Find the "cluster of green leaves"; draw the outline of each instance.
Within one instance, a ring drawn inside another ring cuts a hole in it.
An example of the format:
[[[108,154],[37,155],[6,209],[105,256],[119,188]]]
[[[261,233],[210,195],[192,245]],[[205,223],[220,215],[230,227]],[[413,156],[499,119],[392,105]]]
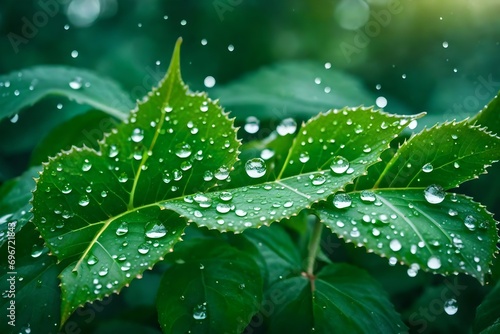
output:
[[[415,276],[421,270],[444,275],[466,273],[484,284],[488,279],[498,240],[496,222],[486,208],[464,195],[448,191],[466,181],[475,178],[500,157],[500,140],[496,126],[485,128],[498,111],[496,99],[473,119],[439,124],[403,140],[400,134],[424,115],[398,116],[365,107],[334,109],[316,116],[299,126],[291,117],[283,120],[268,138],[241,144],[232,118],[204,93],[191,93],[180,77],[180,40],[176,45],[167,75],[125,118],[124,113],[130,101],[111,83],[82,73],[67,87],[48,87],[22,101],[14,98],[32,91],[21,78],[51,81],[33,70],[10,79],[17,93],[3,101],[2,117],[8,117],[47,94],[64,94],[124,120],[110,129],[101,140],[86,145],[66,147],[79,136],[61,141],[62,129],[57,129],[33,152],[33,166],[21,176],[2,185],[0,196],[0,239],[2,250],[2,292],[10,271],[6,260],[9,244],[9,226],[15,226],[17,286],[17,323],[23,326],[54,332],[64,327],[71,315],[80,307],[119,292],[158,263],[164,264],[156,298],[158,321],[164,332],[214,332],[235,333],[263,328],[270,332],[382,332],[403,332],[408,329],[379,283],[365,271],[349,264],[330,261],[331,249],[320,247],[324,227],[346,241],[397,263],[408,265],[408,276]],[[479,318],[478,329],[494,325],[500,315],[499,309]],[[44,312],[26,311],[34,303],[43,305]],[[110,96],[93,95],[94,89],[107,91]],[[68,128],[83,126],[77,116]],[[92,85],[85,86],[85,78],[92,79]],[[41,167],[36,164],[51,155]]]

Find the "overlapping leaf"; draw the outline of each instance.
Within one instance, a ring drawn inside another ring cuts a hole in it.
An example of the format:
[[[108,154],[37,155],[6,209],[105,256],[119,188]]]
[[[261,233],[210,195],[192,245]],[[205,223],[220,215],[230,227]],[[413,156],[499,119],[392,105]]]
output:
[[[282,171],[268,171],[264,160],[258,158],[245,163],[246,175],[237,172],[238,177],[255,178],[264,177],[269,173],[275,173],[277,179],[257,184],[228,189],[179,198],[163,202],[162,206],[167,209],[175,210],[199,225],[224,231],[228,230],[239,232],[250,227],[257,227],[295,215],[304,209],[338,191],[364,173],[369,166],[378,161],[380,153],[387,148],[389,143],[403,128],[414,117],[396,116],[364,108],[334,110],[311,119],[299,129],[286,158]],[[237,184],[244,183],[238,179]]]
[[[267,326],[267,332],[308,333],[314,331],[320,333],[337,333],[371,332],[390,333],[403,332],[406,328],[385,294],[379,285],[365,272],[357,268],[344,264],[331,264],[321,269],[315,277],[309,277],[303,273],[304,264],[298,252],[297,247],[279,224],[257,230],[247,230],[242,234],[260,249],[265,260],[269,274],[261,312],[249,326],[249,330],[257,331],[262,326]]]
[[[100,77],[91,71],[67,67],[46,65],[39,66],[0,76],[0,94],[2,98],[0,102],[0,119],[14,115],[23,108],[32,105],[47,95],[62,95],[106,112],[118,118],[123,119],[127,116],[127,112],[133,107],[133,102],[115,82]]]
[[[427,201],[423,189],[379,189],[371,191],[351,192],[350,196],[351,206],[339,209],[331,202],[320,205],[316,211],[322,221],[334,232],[348,241],[365,247],[370,251],[389,258],[390,263],[395,264],[399,262],[407,264],[410,268],[408,274],[415,277],[419,269],[445,274],[462,272],[470,274],[483,283],[496,250],[497,232],[495,222],[485,208],[464,195],[448,194],[440,204],[432,204]]]
[[[2,293],[1,311],[2,321],[0,325],[0,332],[4,333],[19,332],[34,332],[57,333],[60,325],[60,302],[61,295],[57,277],[65,263],[57,264],[55,257],[49,256],[48,251],[38,233],[32,224],[28,223],[23,229],[16,233],[12,243],[4,243],[0,250],[1,259],[0,264],[0,289]],[[7,260],[9,254],[13,255],[15,262],[11,264]],[[8,324],[12,319],[15,326]],[[11,308],[11,302],[16,303]],[[6,317],[12,313],[13,317]]]
[[[98,152],[85,148],[59,154],[45,165],[37,185],[33,200],[34,221],[52,252],[61,260],[69,259],[74,262],[65,268],[61,275],[63,299],[62,316],[63,322],[76,307],[119,290],[146,269],[150,268],[166,254],[179,239],[185,227],[185,222],[178,214],[160,207],[158,203],[166,199],[206,190],[220,180],[212,176],[209,181],[205,176],[229,167],[235,162],[239,143],[236,139],[232,123],[216,104],[202,94],[189,93],[180,78],[179,61],[180,41],[176,46],[169,72],[158,88],[153,90],[131,115],[129,119],[105,138]]]
[[[190,240],[192,241],[180,244],[169,259],[174,258],[175,264],[165,272],[157,298],[157,304],[160,324],[165,333],[190,332],[217,333],[242,333],[254,314],[258,312],[262,296],[262,278],[258,275],[259,269],[256,263],[251,256],[217,240]]]
[[[378,177],[374,187],[382,188],[425,187],[431,184],[438,184],[445,189],[453,188],[466,181],[472,179],[485,172],[486,168],[496,161],[500,159],[500,138],[491,135],[478,127],[473,127],[466,121],[456,123],[454,122],[437,125],[414,136],[401,146]]]

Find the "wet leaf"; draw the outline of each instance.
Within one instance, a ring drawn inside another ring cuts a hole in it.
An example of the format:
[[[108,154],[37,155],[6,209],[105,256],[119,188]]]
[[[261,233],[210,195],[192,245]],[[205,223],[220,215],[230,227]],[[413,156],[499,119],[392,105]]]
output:
[[[296,215],[302,210],[342,189],[356,178],[364,173],[369,166],[378,161],[380,154],[388,147],[389,143],[411,119],[423,115],[398,117],[370,109],[356,108],[329,111],[310,120],[297,130],[293,123],[289,124],[290,131],[298,131],[283,165],[280,171],[267,170],[267,166],[264,160],[260,158],[250,159],[239,167],[245,170],[246,176],[240,171],[236,171],[237,185],[246,182],[241,179],[263,179],[262,183],[231,188],[231,183],[223,190],[172,199],[161,204],[166,209],[174,210],[200,226],[226,231],[240,232],[247,228],[256,227]],[[275,180],[265,182],[268,174],[277,176]]]
[[[58,333],[60,322],[60,311],[61,305],[58,301],[61,297],[59,286],[59,281],[57,277],[65,263],[56,264],[56,257],[49,256],[48,251],[33,224],[28,223],[23,229],[16,233],[12,243],[4,243],[0,250],[0,289],[3,297],[0,304],[2,320],[0,324],[0,329],[2,333],[20,332],[29,327],[33,333],[41,332],[48,333]],[[10,326],[7,322],[13,319],[7,317],[11,301],[15,301],[14,321],[15,327]],[[15,262],[11,268],[8,259],[8,254],[12,254],[13,249]],[[13,291],[13,295],[9,296]]]
[[[31,193],[35,186],[34,178],[36,177],[41,169],[40,165],[29,169],[22,175],[18,178],[12,179],[2,185],[0,189],[0,247],[4,243],[7,238],[7,232],[9,225],[15,223],[14,231],[16,232],[20,231],[23,227],[32,217],[30,201],[32,197]]]
[[[289,117],[313,117],[320,111],[349,106],[361,105],[370,106],[375,104],[377,96],[370,92],[354,77],[335,69],[325,69],[324,64],[305,61],[293,61],[268,66],[234,81],[224,86],[214,88],[210,93],[214,96],[220,98],[222,104],[228,109],[233,111],[236,117],[243,120],[250,115],[255,116],[261,120],[272,119],[283,119]],[[405,108],[393,101],[391,104],[395,110],[401,110],[401,114],[406,112]]]
[[[373,187],[378,188],[424,187],[432,184],[438,184],[445,189],[453,188],[468,180],[473,179],[486,172],[486,168],[500,159],[500,138],[491,135],[478,127],[472,127],[466,120],[458,123],[454,122],[437,125],[429,130],[425,130],[414,136],[401,146],[379,175]]]
[[[322,221],[334,232],[345,240],[367,248],[367,250],[388,258],[391,264],[403,263],[409,266],[408,275],[413,277],[421,270],[444,274],[466,273],[476,278],[483,284],[496,251],[497,236],[496,223],[489,212],[481,205],[472,201],[469,197],[444,192],[440,204],[429,203],[424,187],[420,189],[380,189],[368,191],[354,192],[349,194],[352,204],[346,208],[338,209],[332,201],[319,205],[316,211]]]
[[[478,307],[476,311],[476,316],[473,329],[473,333],[479,333],[490,334],[497,333],[500,329],[500,306],[498,302],[500,295],[500,283],[497,283],[496,285],[490,292],[483,301]]]
[[[476,124],[487,127],[489,131],[496,135],[500,135],[500,98],[497,94],[488,104],[486,107],[468,121],[472,124]]]
[[[224,165],[231,166],[236,160],[238,145],[232,123],[216,104],[211,101],[203,94],[188,92],[180,77],[179,64],[179,42],[176,47],[169,71],[158,87],[132,112],[128,120],[106,136],[98,151],[76,148],[60,153],[46,164],[38,180],[33,200],[34,221],[52,252],[61,260],[71,259],[72,264],[66,267],[61,274],[62,302],[62,320],[66,320],[73,310],[88,301],[99,299],[118,291],[165,256],[179,240],[187,223],[178,214],[160,207],[159,203],[167,199],[206,190],[218,180],[206,181],[202,177],[207,170],[214,171]]]
[[[157,303],[160,325],[165,333],[192,332],[215,333],[242,333],[254,314],[258,312],[262,295],[262,278],[254,273],[259,273],[259,268],[251,256],[218,240],[192,240],[178,245],[168,260],[176,263],[165,272],[157,297]]]
[[[374,280],[364,271],[346,264],[331,264],[326,266],[312,279],[302,276],[290,277],[276,283],[267,291],[266,298],[263,303],[273,310],[269,315],[269,323],[268,332],[307,333],[312,331],[320,333],[398,333],[406,331],[406,327],[393,307],[387,296],[378,283]]]
[[[127,116],[128,111],[133,107],[133,103],[128,95],[112,80],[103,78],[88,70],[59,66],[46,65],[26,69],[0,76],[0,94],[2,98],[0,102],[0,119],[12,117],[24,108],[32,105],[47,96],[54,95],[64,96],[103,111],[118,118],[123,119]]]

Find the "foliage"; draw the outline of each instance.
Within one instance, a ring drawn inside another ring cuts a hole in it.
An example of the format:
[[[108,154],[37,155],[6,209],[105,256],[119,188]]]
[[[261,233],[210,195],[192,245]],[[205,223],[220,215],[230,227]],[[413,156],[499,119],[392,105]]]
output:
[[[267,138],[241,144],[233,118],[204,93],[191,92],[180,77],[180,39],[175,47],[168,72],[158,85],[142,99],[125,119],[80,147],[87,125],[104,117],[94,111],[80,113],[77,120],[66,123],[78,134],[57,142],[61,128],[55,128],[34,152],[32,169],[2,185],[0,195],[2,258],[1,291],[9,290],[7,279],[17,270],[16,302],[24,308],[35,303],[45,306],[43,314],[17,311],[16,326],[51,332],[73,325],[72,318],[91,303],[117,298],[116,294],[152,271],[163,276],[148,288],[154,292],[158,326],[165,332],[239,333],[244,331],[279,332],[405,332],[413,320],[401,318],[386,289],[368,269],[334,260],[335,249],[352,243],[361,250],[389,258],[389,268],[399,263],[407,266],[407,275],[414,278],[420,271],[446,275],[466,273],[483,284],[488,281],[497,248],[497,223],[484,206],[465,195],[450,191],[464,182],[476,178],[500,158],[500,138],[495,136],[498,107],[496,99],[472,120],[445,122],[407,137],[405,133],[425,114],[403,116],[363,107],[332,109],[314,116],[299,126],[293,118],[285,118]],[[45,78],[43,89],[24,90],[22,94],[3,94],[1,117],[11,117],[26,105],[55,92],[65,94],[120,120],[123,110],[114,106],[129,100],[113,82],[71,69],[52,67],[25,71],[24,78]],[[226,89],[228,103],[249,105],[236,92],[246,92],[264,78],[256,76]],[[478,329],[493,328],[499,312],[478,316]],[[252,99],[267,101],[269,91],[254,89]],[[89,79],[90,85],[72,85],[75,74]],[[7,261],[14,239],[16,252],[15,264]],[[346,242],[325,243],[324,239],[337,236]],[[65,70],[72,73],[68,88],[63,81]],[[2,310],[7,310],[10,298],[3,299]],[[11,93],[19,86],[2,87]],[[0,80],[12,80],[14,73]],[[318,107],[331,101],[319,101]],[[314,108],[306,99],[302,103]]]

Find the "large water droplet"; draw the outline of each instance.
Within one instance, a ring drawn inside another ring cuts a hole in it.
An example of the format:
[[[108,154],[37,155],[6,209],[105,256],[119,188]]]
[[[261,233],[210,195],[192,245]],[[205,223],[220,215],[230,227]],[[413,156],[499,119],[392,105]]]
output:
[[[70,88],[74,89],[75,90],[81,89],[82,85],[83,85],[81,77],[76,77],[71,81],[69,83]]]
[[[216,170],[214,175],[216,179],[220,180],[224,180],[228,178],[229,174],[229,168],[225,166],[221,166]]]
[[[336,156],[331,163],[330,167],[333,172],[337,174],[342,174],[346,172],[350,165],[348,160],[341,156]]]
[[[87,264],[93,266],[91,265],[95,265],[98,261],[98,258],[93,255],[90,255],[88,259],[87,260]]]
[[[433,167],[431,163],[427,163],[422,167],[422,171],[426,173],[429,173],[433,171]]]
[[[205,302],[204,304],[200,304],[194,307],[193,312],[193,318],[196,320],[204,320],[207,316],[207,312]]]
[[[118,148],[116,147],[118,146],[112,145],[111,145],[109,149],[108,156],[111,158],[113,158],[117,156],[119,152]]]
[[[32,248],[31,256],[34,258],[38,258],[39,256],[43,254],[44,250],[44,246],[42,245],[34,244]]]
[[[424,194],[425,198],[429,203],[434,204],[438,204],[442,202],[443,202],[444,198],[445,198],[446,194],[442,187],[434,184],[429,186],[424,190]]]
[[[231,193],[227,191],[223,191],[219,196],[219,198],[223,201],[230,201],[233,197]]]
[[[82,171],[84,171],[85,172],[90,170],[92,166],[92,165],[88,159],[86,159],[85,158],[84,163],[82,166]]]
[[[135,128],[132,133],[132,134],[131,138],[133,142],[137,142],[135,143],[141,142],[144,137],[143,129]]]
[[[121,236],[126,234],[127,232],[128,234],[128,224],[126,222],[122,222],[119,226],[116,231],[116,235]]]
[[[285,118],[287,119],[282,120],[280,124],[277,127],[276,131],[277,131],[279,135],[284,136],[288,134],[292,134],[296,132],[297,124],[294,119],[290,118]]]
[[[167,233],[167,229],[165,227],[162,223],[154,222],[150,222],[146,224],[145,231],[147,237],[150,238],[155,239],[164,237]]]
[[[248,133],[250,134],[254,134],[258,132],[260,123],[259,119],[253,116],[249,116],[251,117],[247,117],[246,122],[244,126],[244,130]]]
[[[333,203],[335,207],[340,209],[345,208],[351,206],[352,202],[351,198],[348,194],[342,193],[341,194],[337,194],[334,196]]]
[[[389,246],[391,250],[396,252],[400,250],[402,247],[401,242],[399,240],[395,239],[391,240],[391,241]]]
[[[190,156],[192,152],[191,147],[188,143],[180,143],[176,145],[175,150],[175,154],[180,158],[186,158]]]
[[[207,208],[211,206],[212,204],[212,200],[208,197],[200,193],[193,195],[194,202],[195,200],[199,205],[202,208]]]
[[[264,160],[260,158],[255,158],[248,160],[245,165],[245,169],[248,176],[252,178],[259,178],[265,175],[266,171],[266,165]]]
[[[310,157],[309,158],[309,153],[307,152],[303,152],[301,153],[300,153],[299,157],[299,161],[303,163],[305,163],[309,161]]]
[[[464,220],[464,224],[470,231],[474,231],[476,229],[477,219],[471,215],[467,215]]]
[[[144,254],[143,255],[148,253],[150,249],[150,246],[146,243],[144,243],[139,246],[138,251],[140,254]]]
[[[102,266],[98,272],[99,276],[101,276],[102,277],[107,275],[109,271],[109,268],[104,266],[103,267]]]
[[[318,186],[324,184],[326,181],[326,179],[324,175],[320,173],[316,173],[318,174],[311,175],[312,184],[316,186]]]
[[[119,177],[118,178],[118,179],[120,183],[124,183],[128,181],[128,177],[126,173],[124,172],[122,173],[121,173]]]
[[[79,200],[78,204],[83,207],[88,205],[90,201],[88,196],[86,195],[82,195]]]
[[[427,262],[427,266],[431,269],[437,270],[438,269],[441,267],[441,262],[439,258],[435,256],[431,256],[428,260]]]
[[[458,309],[458,307],[457,300],[452,298],[444,302],[444,311],[449,315],[453,315],[457,313]]]
[[[360,195],[360,199],[365,202],[375,202],[376,198],[376,195],[371,191],[367,190],[363,190]]]
[[[218,203],[216,207],[216,211],[220,213],[226,213],[230,211],[231,209],[231,205],[226,203]]]

